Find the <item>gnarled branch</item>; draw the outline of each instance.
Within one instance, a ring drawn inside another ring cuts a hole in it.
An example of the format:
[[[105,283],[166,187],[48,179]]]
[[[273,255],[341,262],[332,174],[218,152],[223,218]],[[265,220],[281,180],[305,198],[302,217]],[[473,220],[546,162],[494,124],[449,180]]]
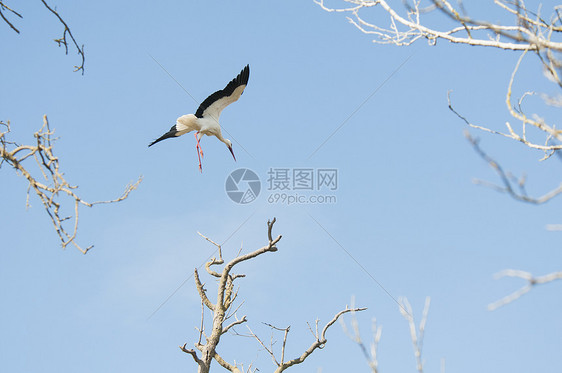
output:
[[[38,196],[51,220],[63,247],[72,244],[84,254],[94,246],[83,249],[76,241],[79,216],[79,205],[93,207],[93,205],[115,203],[125,200],[133,190],[137,188],[143,177],[140,177],[135,183],[127,185],[122,195],[114,200],[88,202],[80,197],[75,191],[78,187],[69,184],[60,168],[59,159],[54,154],[53,148],[55,139],[51,138],[55,131],[50,129],[46,114],[43,118],[43,126],[34,135],[36,144],[32,145],[18,145],[14,142],[8,140],[7,136],[10,132],[10,122],[0,122],[0,126],[4,126],[4,131],[0,130],[0,168],[4,163],[11,166],[28,181],[27,207],[31,206],[29,200],[31,189]],[[63,206],[64,197],[68,197],[73,202],[74,210],[74,216],[65,216],[61,210]],[[30,158],[34,159],[42,175],[34,175],[29,167],[23,164]],[[67,220],[74,221],[69,230],[66,224]],[[46,182],[40,182],[41,178]]]

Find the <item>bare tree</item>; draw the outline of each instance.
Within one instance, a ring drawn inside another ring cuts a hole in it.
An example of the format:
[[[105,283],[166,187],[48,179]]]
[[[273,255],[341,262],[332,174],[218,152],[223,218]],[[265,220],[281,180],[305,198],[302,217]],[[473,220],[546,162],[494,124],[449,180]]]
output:
[[[375,43],[408,46],[421,39],[427,40],[433,46],[440,40],[460,44],[520,52],[520,56],[511,75],[505,100],[508,112],[518,124],[519,129],[509,122],[505,123],[506,131],[493,130],[490,126],[474,124],[456,111],[453,107],[449,96],[449,109],[470,127],[514,140],[542,153],[541,161],[549,158],[562,148],[562,131],[539,115],[526,113],[523,107],[525,100],[537,93],[525,91],[515,103],[512,97],[513,84],[523,59],[529,53],[537,57],[546,78],[562,89],[562,60],[559,56],[562,51],[562,5],[555,6],[548,17],[544,17],[540,3],[534,11],[521,0],[494,0],[494,4],[500,8],[511,23],[504,25],[469,16],[461,1],[454,5],[448,0],[406,0],[401,9],[384,0],[342,0],[348,6],[340,8],[327,7],[324,0],[313,0],[326,11],[346,13],[348,21],[364,33],[373,36]],[[537,198],[528,196],[525,191],[526,177],[514,178],[502,169],[496,161],[492,161],[473,138],[468,137],[476,152],[486,160],[497,172],[502,182],[502,186],[485,183],[481,183],[506,193],[520,201],[538,204],[543,203],[562,193],[562,183],[556,188]],[[547,105],[562,107],[562,96],[553,97],[543,93],[539,94]],[[377,22],[367,22],[362,15],[368,10],[370,18],[375,18]],[[441,14],[443,19],[439,22],[437,17],[431,17],[430,13]],[[541,141],[531,140],[537,138],[536,133],[541,134]],[[436,23],[451,25],[444,27],[439,27]]]
[[[422,357],[423,343],[425,328],[429,311],[430,301],[430,297],[426,297],[424,309],[420,323],[416,325],[413,315],[413,310],[406,297],[399,299],[399,311],[408,323],[410,335],[414,350],[414,354],[416,361],[416,369],[418,373],[423,373],[423,361]],[[372,321],[372,334],[373,338],[368,349],[361,337],[359,325],[355,312],[352,311],[351,327],[352,332],[341,318],[340,322],[342,327],[347,336],[359,346],[367,362],[372,373],[379,373],[378,348],[382,333],[382,326],[378,325],[374,317]]]
[[[505,130],[497,130],[488,125],[475,124],[455,110],[448,93],[448,108],[469,127],[516,141],[531,150],[541,151],[540,161],[549,160],[555,153],[561,160],[562,132],[555,123],[549,123],[543,115],[526,113],[524,105],[531,96],[540,96],[546,106],[562,107],[562,95],[552,96],[545,93],[523,92],[518,99],[513,99],[513,86],[524,58],[532,54],[536,57],[546,79],[555,84],[556,91],[562,87],[562,5],[557,5],[545,13],[540,4],[534,6],[536,10],[531,9],[523,0],[496,0],[492,2],[504,13],[507,24],[478,19],[469,15],[461,0],[455,3],[445,0],[405,0],[401,8],[384,0],[339,0],[347,5],[337,8],[326,6],[324,0],[314,0],[324,11],[348,14],[347,20],[363,33],[373,36],[375,43],[408,46],[421,39],[427,40],[430,45],[434,45],[440,40],[463,45],[493,48],[520,55],[512,71],[506,91],[505,101],[508,113],[517,124],[505,122]],[[481,147],[478,139],[465,130],[465,136],[474,150],[496,173],[500,180],[499,184],[476,180],[476,183],[506,194],[519,201],[534,204],[544,204],[562,193],[562,183],[538,197],[528,195],[526,188],[527,176],[517,177],[505,169]],[[527,292],[535,285],[559,279],[559,272],[536,278],[524,271],[506,270],[501,275],[520,277],[528,281],[528,285],[490,305],[491,310],[511,302]],[[562,225],[549,224],[548,230],[562,230]],[[368,22],[362,17],[368,10],[370,19],[377,20]],[[431,12],[442,16],[441,20],[430,16]]]
[[[5,128],[0,130],[0,167],[5,163],[11,166],[28,181],[28,188],[26,206],[30,207],[30,191],[34,191],[41,201],[59,237],[63,248],[71,244],[85,254],[94,246],[82,248],[76,241],[80,205],[90,207],[99,204],[106,204],[119,202],[127,198],[132,190],[136,189],[142,178],[138,179],[134,184],[129,184],[121,196],[114,200],[91,202],[86,201],[76,194],[77,186],[70,185],[60,168],[59,159],[54,155],[53,148],[55,139],[52,138],[54,131],[50,129],[48,119],[44,115],[42,128],[34,134],[35,144],[31,145],[19,145],[7,139],[10,132],[10,122],[0,122],[0,127]],[[74,203],[74,215],[66,216],[62,213],[63,201],[69,199]],[[28,166],[25,162],[31,159],[35,160],[36,169],[32,170],[33,163]],[[66,225],[67,221],[71,221],[69,229]],[[41,178],[46,182],[40,182]]]
[[[247,322],[246,316],[238,318],[236,314],[242,304],[234,306],[239,291],[234,289],[235,280],[246,276],[242,274],[234,274],[232,271],[236,265],[255,258],[268,252],[276,252],[278,249],[276,245],[281,240],[282,236],[273,237],[272,232],[275,221],[275,217],[272,221],[268,221],[268,243],[261,248],[244,255],[239,254],[224,266],[220,272],[215,271],[211,266],[224,265],[221,246],[199,233],[206,240],[217,247],[218,258],[213,257],[205,266],[207,273],[218,280],[218,289],[215,304],[208,298],[206,289],[200,279],[197,268],[194,272],[194,276],[196,287],[202,302],[201,322],[199,328],[199,340],[193,345],[200,353],[200,357],[196,350],[187,348],[187,343],[179,347],[182,351],[190,355],[198,365],[198,373],[209,373],[213,360],[228,371],[240,373],[246,371],[253,371],[251,365],[245,370],[241,364],[227,362],[224,358],[219,355],[217,348],[223,335],[230,331],[236,334],[235,327]],[[315,339],[308,348],[299,356],[289,360],[285,360],[285,348],[290,327],[284,328],[278,328],[268,324],[272,329],[283,332],[283,340],[280,357],[273,352],[273,342],[269,346],[248,327],[249,333],[271,356],[276,367],[274,372],[279,373],[294,365],[300,364],[317,349],[323,348],[327,342],[326,335],[327,330],[345,313],[362,311],[366,308],[347,308],[337,313],[323,328],[319,330],[319,320],[315,324],[315,332],[310,327]],[[206,308],[213,314],[210,334],[206,332],[204,318]],[[233,317],[234,321],[228,321]]]
[[[41,0],[42,3],[47,10],[53,14],[64,27],[62,36],[54,40],[60,48],[62,45],[65,49],[65,54],[68,54],[69,45],[70,41],[72,45],[75,48],[81,59],[80,65],[74,66],[74,72],[80,71],[84,74],[85,55],[84,50],[84,45],[79,45],[67,23],[61,16],[57,10],[48,4],[45,0]],[[0,0],[0,16],[7,25],[14,31],[19,34],[20,32],[18,28],[14,25],[14,21],[9,19],[10,16],[19,18],[23,18],[22,14],[8,6],[6,0]],[[70,40],[66,38],[70,38]]]

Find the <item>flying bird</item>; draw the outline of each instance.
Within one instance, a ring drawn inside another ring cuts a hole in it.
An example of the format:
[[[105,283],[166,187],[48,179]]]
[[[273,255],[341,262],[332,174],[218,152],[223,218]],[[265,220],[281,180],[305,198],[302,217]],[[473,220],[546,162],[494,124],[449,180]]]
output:
[[[195,114],[189,114],[179,117],[169,131],[149,144],[149,147],[162,140],[177,137],[190,132],[195,131],[196,146],[199,162],[199,169],[202,171],[201,159],[203,152],[200,145],[200,141],[203,135],[212,136],[216,137],[227,146],[236,162],[236,159],[232,147],[232,142],[222,136],[219,120],[222,110],[232,103],[238,100],[244,91],[249,79],[250,70],[247,64],[238,75],[238,76],[229,82],[224,89],[215,92],[205,99],[198,108]]]

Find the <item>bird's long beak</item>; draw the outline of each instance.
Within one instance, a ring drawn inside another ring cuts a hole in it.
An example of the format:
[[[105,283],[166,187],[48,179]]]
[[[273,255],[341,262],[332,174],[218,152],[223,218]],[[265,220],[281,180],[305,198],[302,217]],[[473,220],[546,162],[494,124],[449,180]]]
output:
[[[230,151],[235,161],[236,161],[236,158],[233,151],[232,147],[231,146],[227,148],[230,150]]]

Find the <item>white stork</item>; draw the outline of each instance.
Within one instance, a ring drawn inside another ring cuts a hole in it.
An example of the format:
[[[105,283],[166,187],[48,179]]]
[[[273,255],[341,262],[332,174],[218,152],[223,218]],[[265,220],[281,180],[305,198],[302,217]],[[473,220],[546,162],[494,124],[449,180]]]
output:
[[[169,138],[177,137],[192,131],[196,131],[194,135],[197,143],[196,147],[198,155],[200,172],[202,171],[201,158],[203,154],[200,144],[200,140],[203,135],[212,136],[216,136],[221,142],[225,143],[235,160],[231,141],[222,137],[219,121],[220,115],[223,109],[240,98],[249,80],[249,64],[242,69],[237,77],[228,83],[224,89],[215,92],[205,99],[198,108],[195,114],[188,114],[177,118],[176,124],[171,127],[169,131],[148,145],[149,147],[162,140]]]

